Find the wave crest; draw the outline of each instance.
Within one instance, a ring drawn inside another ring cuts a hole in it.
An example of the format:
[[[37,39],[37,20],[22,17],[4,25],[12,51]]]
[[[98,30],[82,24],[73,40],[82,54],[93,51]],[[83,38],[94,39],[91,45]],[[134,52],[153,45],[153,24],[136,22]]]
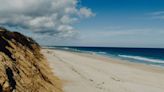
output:
[[[158,63],[164,63],[164,60],[154,59],[143,57],[139,56],[135,56],[125,55],[117,55],[120,57],[132,59],[145,61],[149,62]]]

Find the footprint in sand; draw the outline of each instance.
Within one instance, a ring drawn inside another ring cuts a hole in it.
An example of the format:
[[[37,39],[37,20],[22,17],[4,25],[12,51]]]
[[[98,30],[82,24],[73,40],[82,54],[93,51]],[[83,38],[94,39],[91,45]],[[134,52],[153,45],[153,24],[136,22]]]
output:
[[[111,77],[111,79],[117,81],[122,81],[114,77]]]

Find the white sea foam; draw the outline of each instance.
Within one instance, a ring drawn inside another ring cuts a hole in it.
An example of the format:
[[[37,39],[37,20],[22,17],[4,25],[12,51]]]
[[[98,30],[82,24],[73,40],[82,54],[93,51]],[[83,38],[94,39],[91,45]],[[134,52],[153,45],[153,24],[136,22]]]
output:
[[[96,52],[99,54],[106,54],[106,52]]]
[[[164,60],[154,59],[143,57],[139,56],[135,56],[125,55],[119,55],[120,57],[132,59],[145,61],[149,62],[158,63],[164,63]]]
[[[62,49],[68,50],[71,49],[66,47]]]

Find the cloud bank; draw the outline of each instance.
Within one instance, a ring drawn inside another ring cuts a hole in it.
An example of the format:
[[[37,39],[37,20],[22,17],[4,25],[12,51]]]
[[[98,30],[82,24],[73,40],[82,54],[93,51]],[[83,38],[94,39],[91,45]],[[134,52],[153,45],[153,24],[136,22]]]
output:
[[[79,0],[0,0],[0,25],[3,25],[13,27],[17,27],[23,29],[30,30],[36,33],[46,34],[49,35],[60,35],[66,37],[72,36],[76,31],[76,29],[72,26],[73,24],[81,19],[86,18],[90,18],[88,17],[94,16],[94,14],[91,9],[90,9],[86,7],[79,7]]]

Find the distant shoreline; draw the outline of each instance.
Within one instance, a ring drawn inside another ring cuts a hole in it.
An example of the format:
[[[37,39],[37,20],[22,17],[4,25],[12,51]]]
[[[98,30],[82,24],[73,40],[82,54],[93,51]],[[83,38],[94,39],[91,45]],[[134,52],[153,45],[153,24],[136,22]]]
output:
[[[139,63],[148,65],[160,67],[164,67],[164,56],[161,54],[164,53],[164,49],[160,49],[146,48],[147,49],[143,48],[113,48],[107,47],[109,48],[97,47],[45,47],[42,49],[52,49],[68,51],[73,52],[84,53],[100,55],[102,56],[116,59],[135,63]],[[147,56],[142,56],[145,54]]]
[[[92,47],[105,48],[136,48],[137,50],[137,48],[141,49],[139,48],[144,49],[164,49],[163,47],[119,47],[105,46],[43,46],[41,47],[46,49],[47,47],[47,49],[53,47],[91,47],[92,49]]]
[[[164,67],[163,66],[153,65],[144,63],[134,62],[127,60],[122,59],[117,57],[111,57],[99,54],[93,53],[79,52],[77,52],[69,50],[60,49],[54,48],[56,49],[52,48],[42,48],[44,49],[61,51],[73,53],[79,55],[81,55],[89,57],[98,58],[102,58],[106,60],[109,60],[109,62],[112,58],[112,62],[114,59],[114,63],[119,63],[124,64],[135,65],[142,66],[144,69],[144,67],[148,67],[156,69],[162,69],[163,71]]]

